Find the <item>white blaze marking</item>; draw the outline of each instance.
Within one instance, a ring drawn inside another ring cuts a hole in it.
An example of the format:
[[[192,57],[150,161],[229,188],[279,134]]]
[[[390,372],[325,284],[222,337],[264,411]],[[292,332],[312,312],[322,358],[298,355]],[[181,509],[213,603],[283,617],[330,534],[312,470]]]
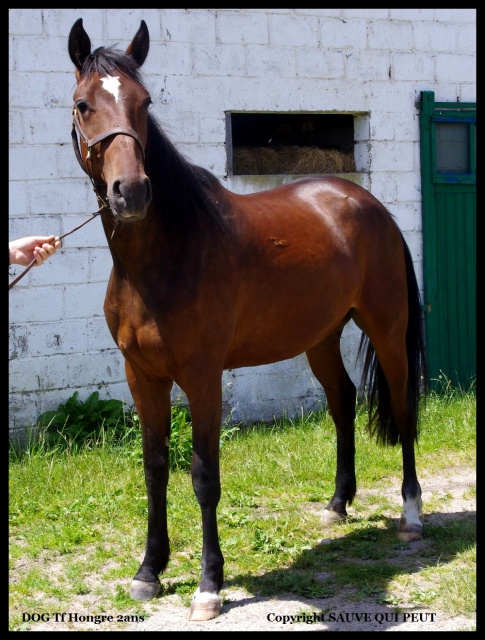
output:
[[[119,80],[119,76],[109,76],[100,79],[103,85],[103,88],[114,96],[116,102],[118,102],[119,92],[119,88],[121,84]]]

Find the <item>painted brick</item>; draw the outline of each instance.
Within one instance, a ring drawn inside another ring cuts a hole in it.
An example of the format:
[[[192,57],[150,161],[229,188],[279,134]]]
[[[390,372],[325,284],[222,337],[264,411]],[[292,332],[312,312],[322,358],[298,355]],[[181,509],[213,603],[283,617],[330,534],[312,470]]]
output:
[[[79,353],[75,354],[68,359],[68,364],[67,375],[68,379],[75,381],[78,387],[85,387],[94,383],[103,385],[108,384],[112,381],[119,382],[124,375],[124,369],[119,360],[117,363],[110,357],[111,353],[102,351],[95,353]],[[93,371],[97,372],[93,380]]]
[[[57,177],[57,171],[55,159],[55,147],[46,147],[38,148],[30,146],[11,146],[9,153],[9,180],[23,180],[27,175],[30,180],[41,179],[48,180]],[[39,162],[39,157],[42,157],[42,162]]]
[[[370,22],[368,26],[368,46],[372,49],[401,50],[412,50],[413,46],[413,29],[411,24],[405,21],[401,21],[394,23],[386,21],[378,21],[374,22]]]
[[[230,12],[219,12],[216,17],[216,41],[225,44],[235,43],[244,44],[269,44],[269,37],[268,16],[264,13],[232,11]]]
[[[8,24],[9,22],[9,33],[12,35],[34,35],[38,36],[42,35],[43,27],[43,15],[41,10],[36,11],[27,9],[9,9]]]
[[[270,15],[269,20],[269,42],[272,47],[308,47],[315,48],[319,46],[320,35],[319,30],[319,17],[287,15]]]
[[[67,11],[64,9],[42,9],[43,16],[44,32],[48,37],[56,36],[62,38],[66,38],[75,21],[79,18],[83,18],[83,25],[90,37],[93,47],[105,44],[107,38],[103,38],[103,29],[104,23],[114,15],[112,11],[107,14],[105,10],[97,9],[87,9]]]
[[[10,182],[8,195],[9,199],[9,214],[10,218],[9,223],[11,223],[11,218],[17,216],[25,216],[29,211],[27,192],[27,184],[24,180],[19,182]],[[15,230],[10,225],[9,232],[9,237],[13,238],[17,237]]]
[[[464,23],[471,23],[476,24],[477,15],[476,13],[477,9],[435,9],[435,20],[443,22]]]
[[[86,197],[86,190],[84,185],[77,180],[52,180],[48,181],[38,181],[29,183],[29,197],[31,204],[31,210],[32,214],[63,213],[67,214],[73,211],[80,201],[84,201]],[[41,157],[41,153],[39,149],[39,157]]]
[[[342,18],[362,18],[367,21],[371,21],[386,20],[389,18],[389,9],[342,9]]]
[[[107,357],[117,363],[117,368],[124,359],[117,348],[107,326],[104,314],[88,319],[87,324],[87,333],[88,349],[90,352],[99,351],[108,351]],[[98,301],[99,307],[102,313],[105,291],[102,296]],[[124,380],[124,372],[123,377]]]
[[[456,49],[458,53],[464,53],[472,55],[476,55],[477,45],[476,41],[477,35],[476,25],[467,24],[465,25],[456,25],[457,39],[457,45]]]
[[[112,268],[112,259],[108,246],[90,250],[88,259],[89,263],[89,282],[102,282],[106,285],[108,279]],[[103,231],[103,242],[106,242],[105,237]],[[104,300],[104,294],[103,296],[103,302]]]
[[[389,18],[392,20],[411,20],[414,24],[422,22],[431,21],[435,20],[435,14],[433,9],[389,9]]]
[[[296,51],[296,72],[297,76],[307,78],[341,78],[344,76],[345,62],[340,52],[335,51],[324,48],[301,48]]]
[[[399,225],[400,229],[404,232],[414,231],[416,228],[416,224],[415,213],[416,211],[414,203],[410,202],[406,202],[396,201],[393,205],[393,215],[395,215],[397,220],[399,220]]]
[[[98,205],[94,202],[86,206],[86,213],[79,216],[69,215],[63,216],[63,234],[71,232],[80,225],[85,224],[80,228],[63,239],[63,246],[66,248],[80,248],[97,247],[108,244],[103,230],[102,223],[99,217],[92,217],[92,213],[95,213],[98,209]]]
[[[20,287],[12,289],[9,296],[9,305],[10,317],[15,317],[15,323],[27,323],[49,321],[59,321],[63,320],[63,297],[62,290],[58,288],[54,290],[45,288],[40,282],[38,286]],[[50,270],[48,263],[45,264],[39,267],[34,267],[31,272],[41,270],[45,276]]]
[[[412,150],[414,145],[410,142],[395,142],[387,141],[385,142],[375,141],[372,146],[372,155],[371,166],[373,171],[385,171],[392,172],[411,171],[413,167]]]
[[[400,179],[395,181],[395,199],[399,202],[405,202],[420,203],[421,197],[421,175],[419,171],[412,172],[408,172],[400,174]]]
[[[66,319],[84,318],[99,315],[103,315],[103,305],[106,289],[105,283],[95,283],[89,282],[85,284],[71,284],[64,288],[64,313]]]
[[[434,58],[427,55],[417,53],[406,53],[398,52],[393,55],[392,64],[392,79],[398,81],[414,81],[417,77],[422,82],[434,82],[434,73],[435,67],[434,62]]]
[[[60,234],[59,220],[57,220],[53,217],[49,217],[45,216],[41,218],[27,215],[14,217],[11,221],[10,229],[11,237],[15,238],[33,235],[47,235],[51,234],[56,235]],[[31,271],[31,274],[35,273],[37,269]],[[14,268],[20,268],[17,264]]]
[[[185,76],[192,74],[193,63],[192,46],[190,43],[183,43],[171,42],[170,44],[153,42],[150,46],[149,54],[143,68],[143,72],[150,82],[160,80],[159,75],[162,71],[163,76],[171,74]],[[154,91],[152,98],[158,94]]]
[[[245,62],[244,55],[241,55],[241,47],[236,45],[200,44],[194,44],[192,53],[193,55],[193,70],[196,75],[207,76],[223,76],[228,75],[243,76],[245,73]]]
[[[48,356],[52,354],[69,354],[69,358],[75,353],[84,353],[87,351],[86,330],[86,319],[75,320],[65,320],[62,322],[48,322],[31,324],[27,338],[27,342],[28,354],[32,356]]]
[[[476,67],[474,61],[474,56],[464,55],[443,55],[436,59],[436,78],[438,82],[476,82]]]
[[[294,49],[286,47],[281,47],[269,49],[261,46],[254,45],[246,47],[247,72],[248,76],[262,77],[270,81],[274,78],[294,78],[296,74],[296,53]]]
[[[456,51],[456,26],[453,24],[440,22],[438,23],[415,23],[413,26],[414,44],[416,51],[429,51],[434,53],[443,51],[447,53]]]
[[[103,31],[101,39],[95,46],[104,45],[109,40],[118,43],[117,48],[124,50],[130,43],[140,25],[142,19],[149,25],[150,37],[154,40],[159,40],[161,36],[160,23],[160,11],[157,9],[128,9],[122,13],[116,10],[109,13],[109,19],[103,11],[104,20],[103,21]]]
[[[372,178],[371,193],[386,206],[393,214],[393,205],[396,201],[397,181],[393,180],[389,180],[389,174],[381,172],[373,172]]]
[[[64,51],[66,46],[66,38],[44,38],[42,41],[42,46],[39,46],[39,37],[26,37],[22,39],[17,38],[16,42],[14,43],[17,69],[21,72],[26,72],[31,71],[35,72],[44,71],[47,69],[54,71],[67,71],[72,70],[73,65],[68,55],[65,56],[59,55],[59,51]]]
[[[9,381],[10,387],[12,392],[37,392],[49,389],[57,388],[59,378],[63,379],[67,379],[67,361],[65,357],[53,355],[47,358],[29,358],[12,360],[9,369]]]
[[[354,81],[358,83],[362,83],[382,81],[388,83],[390,75],[392,75],[392,57],[390,52],[386,51],[350,51],[345,54],[345,82]],[[355,89],[350,85],[347,89],[351,95],[355,93]]]
[[[326,19],[321,21],[321,45],[324,50],[335,48],[341,50],[358,50],[365,49],[367,44],[367,20],[355,20],[349,21],[342,19]]]
[[[192,9],[176,10],[161,10],[160,14],[161,30],[161,36],[164,41],[191,43],[216,43],[216,12],[213,10],[196,10]]]

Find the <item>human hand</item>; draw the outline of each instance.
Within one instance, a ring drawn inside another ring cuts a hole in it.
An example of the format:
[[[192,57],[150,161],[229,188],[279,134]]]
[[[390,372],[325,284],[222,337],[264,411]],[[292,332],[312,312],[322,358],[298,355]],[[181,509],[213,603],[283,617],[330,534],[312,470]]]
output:
[[[35,259],[35,266],[39,266],[45,262],[50,256],[54,255],[57,249],[61,247],[61,239],[52,235],[50,236],[34,236],[26,237],[11,241],[9,241],[9,263],[27,266]]]

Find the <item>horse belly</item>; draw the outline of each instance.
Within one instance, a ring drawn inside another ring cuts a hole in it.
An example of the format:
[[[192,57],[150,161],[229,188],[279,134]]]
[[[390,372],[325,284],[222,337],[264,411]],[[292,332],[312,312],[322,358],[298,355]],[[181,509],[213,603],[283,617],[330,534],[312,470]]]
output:
[[[357,286],[357,278],[348,278],[347,287],[343,287],[341,279],[329,278],[317,270],[317,274],[301,275],[299,279],[293,274],[287,277],[271,279],[254,287],[252,294],[248,295],[244,304],[240,305],[236,332],[226,360],[226,368],[267,364],[294,357],[306,351],[322,341],[344,322],[351,308]]]

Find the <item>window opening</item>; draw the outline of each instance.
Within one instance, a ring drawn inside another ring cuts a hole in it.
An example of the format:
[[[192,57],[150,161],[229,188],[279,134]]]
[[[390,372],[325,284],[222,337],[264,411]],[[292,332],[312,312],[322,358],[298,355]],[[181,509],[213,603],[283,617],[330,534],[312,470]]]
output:
[[[258,113],[228,113],[226,122],[228,157],[228,175],[237,175],[312,174],[355,172],[354,143],[354,116],[347,114],[279,113],[264,114]]]

